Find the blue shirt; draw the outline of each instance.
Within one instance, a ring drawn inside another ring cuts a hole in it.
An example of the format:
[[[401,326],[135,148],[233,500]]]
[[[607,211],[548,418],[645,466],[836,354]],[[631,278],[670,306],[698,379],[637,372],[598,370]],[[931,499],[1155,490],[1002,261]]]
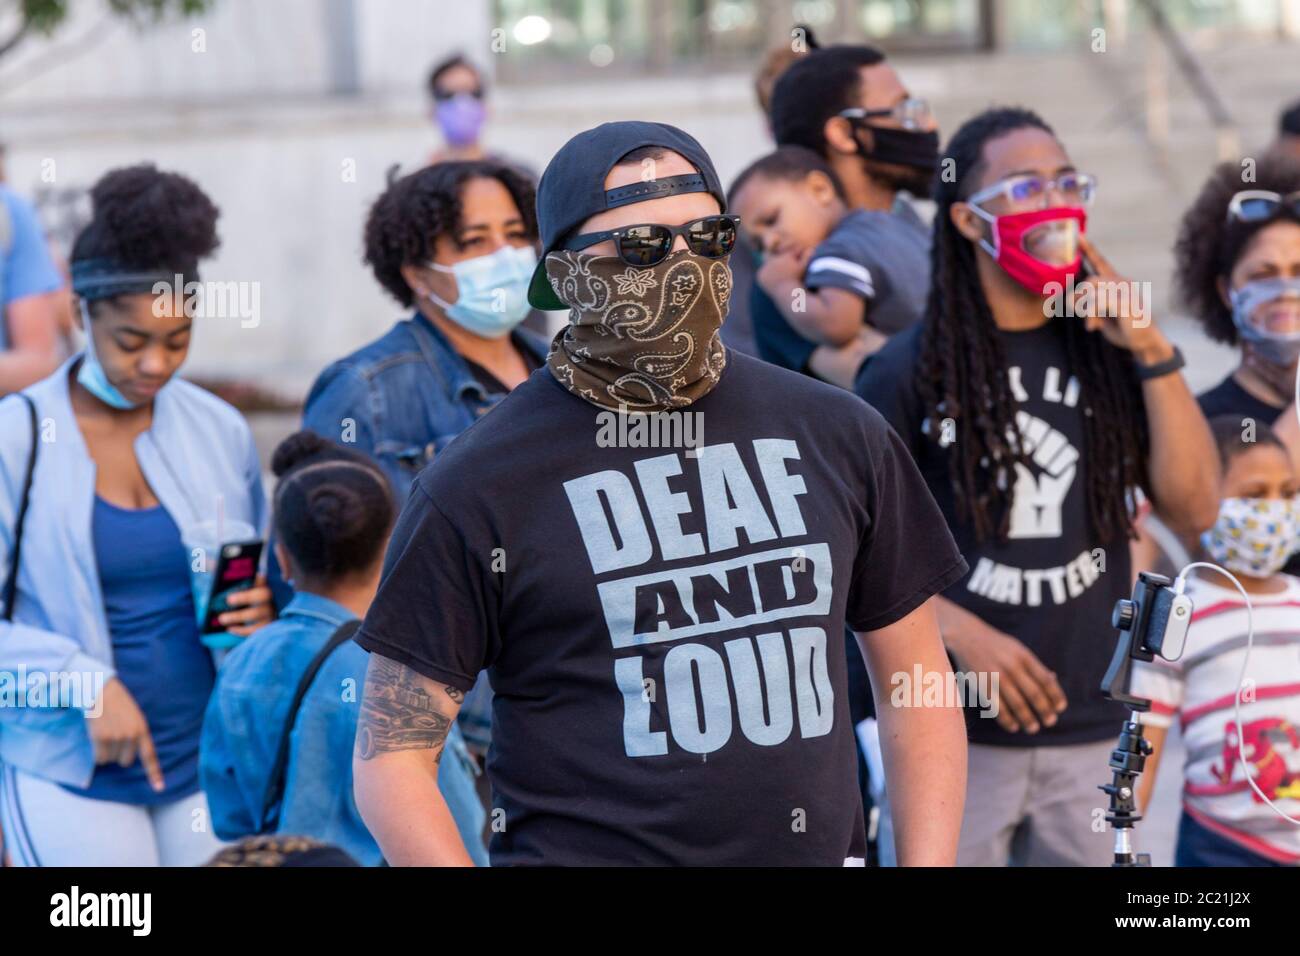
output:
[[[25,200],[0,184],[0,201],[5,207],[0,213],[9,219],[8,241],[0,241],[0,319],[4,308],[14,301],[31,296],[50,292],[62,288],[63,282],[53,262],[42,230],[33,207]],[[0,320],[0,351],[7,347],[7,324]]]
[[[223,662],[203,726],[200,773],[217,836],[234,840],[255,832],[268,779],[293,694],[310,661],[340,625],[355,618],[346,608],[320,595],[298,591],[278,619],[235,648]],[[350,641],[337,648],[321,667],[300,707],[291,740],[284,795],[278,818],[277,833],[309,836],[340,847],[366,866],[381,863],[381,851],[362,820],[353,797],[352,756],[368,653]],[[458,730],[453,725],[439,769],[438,784],[473,860],[480,866],[488,863],[481,835],[486,816],[475,789],[475,771]]]
[[[82,787],[89,785],[95,770],[94,753],[83,709],[92,708],[102,685],[116,674],[113,648],[96,560],[93,531],[96,467],[80,431],[70,398],[70,378],[80,353],[47,378],[23,390],[37,404],[40,432],[58,439],[41,441],[32,483],[12,621],[0,620],[0,678],[9,680],[24,672],[65,675],[45,706],[0,707],[0,762],[47,780]],[[225,517],[263,529],[266,520],[260,461],[252,434],[240,413],[218,397],[175,377],[154,396],[152,426],[134,439],[133,452],[146,482],[181,530],[216,519],[216,502],[224,501]],[[33,440],[28,407],[16,395],[0,400],[0,567],[9,568],[13,552],[13,530]]]
[[[124,768],[115,763],[98,765],[87,789],[65,786],[68,790],[91,798],[143,805],[170,802],[198,791],[199,738],[204,712],[215,680],[211,653],[201,644],[192,596],[187,555],[177,525],[162,505],[144,509],[123,509],[95,496],[93,514],[93,538],[117,675],[140,707],[147,722],[163,774],[164,790],[158,793],[151,788],[140,760]]]

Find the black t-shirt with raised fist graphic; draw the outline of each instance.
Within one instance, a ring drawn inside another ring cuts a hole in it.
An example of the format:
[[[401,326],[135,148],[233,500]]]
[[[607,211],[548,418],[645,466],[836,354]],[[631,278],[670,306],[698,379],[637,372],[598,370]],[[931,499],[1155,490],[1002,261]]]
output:
[[[865,853],[865,838],[847,691],[845,625],[864,632],[893,624],[964,573],[965,565],[908,452],[881,418],[856,396],[732,351],[718,386],[681,412],[647,430],[571,395],[543,368],[451,444],[420,476],[395,528],[380,588],[356,641],[437,681],[467,690],[486,667],[495,692],[489,773],[500,818],[491,845],[492,864],[840,865]]]
[[[929,429],[916,383],[922,326],[901,333],[865,363],[855,389],[888,420],[912,452],[968,564],[970,572],[947,589],[944,596],[1001,631],[1023,642],[1056,675],[1068,702],[1055,727],[1041,726],[1037,734],[1007,732],[990,716],[980,716],[976,708],[967,708],[969,735],[973,742],[1018,746],[1059,745],[1097,741],[1116,734],[1126,711],[1103,697],[1099,688],[1117,639],[1110,622],[1114,602],[1130,594],[1131,559],[1127,540],[1095,541],[1088,520],[1083,406],[1078,379],[1071,375],[1062,327],[1054,321],[1034,330],[1014,332],[996,330],[1006,358],[1008,379],[1017,407],[1016,424],[1032,462],[1028,469],[1018,466],[1008,540],[977,542],[973,526],[959,519],[945,445],[954,433],[939,422]]]

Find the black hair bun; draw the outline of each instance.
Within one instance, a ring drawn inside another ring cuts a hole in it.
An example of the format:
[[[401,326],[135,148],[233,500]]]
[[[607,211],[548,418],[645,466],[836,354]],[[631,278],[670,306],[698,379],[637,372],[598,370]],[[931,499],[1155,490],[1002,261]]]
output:
[[[351,541],[362,533],[367,520],[366,503],[362,496],[353,488],[340,484],[329,484],[311,488],[307,493],[307,507],[314,524],[326,541]]]
[[[178,173],[164,172],[147,163],[111,170],[91,188],[92,220],[78,246],[91,246],[73,252],[74,259],[105,255],[142,268],[174,268],[183,270],[213,253],[220,246],[216,226],[220,210],[194,181]]]
[[[303,430],[285,438],[272,454],[272,470],[280,480],[274,500],[274,524],[277,535],[292,557],[296,570],[319,585],[371,567],[381,557],[397,511],[387,479],[376,463],[355,449],[341,446],[313,431]]]

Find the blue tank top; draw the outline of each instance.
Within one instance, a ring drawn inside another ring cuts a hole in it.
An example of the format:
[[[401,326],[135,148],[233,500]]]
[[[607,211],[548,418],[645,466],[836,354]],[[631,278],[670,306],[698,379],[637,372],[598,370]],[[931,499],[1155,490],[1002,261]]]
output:
[[[72,792],[96,799],[135,804],[155,804],[174,800],[198,792],[198,749],[205,708],[216,678],[210,652],[200,643],[191,588],[188,558],[177,525],[162,505],[144,509],[122,509],[95,496],[93,516],[93,540],[117,674],[139,706],[148,722],[164,778],[164,792],[153,791],[138,760],[128,768],[110,764],[98,765],[88,788],[66,787]]]

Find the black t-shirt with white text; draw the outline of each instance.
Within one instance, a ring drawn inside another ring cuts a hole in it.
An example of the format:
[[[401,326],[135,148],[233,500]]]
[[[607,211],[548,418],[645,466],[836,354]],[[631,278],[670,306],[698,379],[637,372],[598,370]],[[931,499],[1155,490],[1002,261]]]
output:
[[[950,587],[943,596],[1025,644],[1056,676],[1068,701],[1054,727],[1041,726],[1037,734],[1007,732],[991,717],[980,719],[973,708],[966,710],[972,742],[1016,746],[1060,745],[1097,741],[1117,734],[1125,709],[1104,699],[1099,687],[1118,638],[1110,623],[1114,602],[1130,595],[1131,560],[1128,540],[1095,541],[1088,519],[1083,407],[1079,381],[1071,374],[1061,326],[1050,323],[1032,331],[997,331],[1006,358],[1009,384],[1017,404],[1016,425],[1031,460],[1029,469],[1018,466],[1007,542],[977,541],[972,523],[959,520],[941,423],[923,434],[925,411],[916,385],[922,326],[902,332],[865,363],[855,389],[886,418],[910,448],[969,566],[969,573]]]
[[[840,864],[865,852],[853,729],[847,712],[845,623],[862,632],[893,624],[964,573],[965,566],[907,451],[879,416],[853,395],[731,351],[720,384],[684,411],[694,418],[660,419],[654,435],[574,396],[542,368],[457,439],[422,472],[395,528],[378,594],[356,639],[362,646],[463,691],[487,667],[495,693],[489,774],[504,821],[491,840],[492,864]]]

